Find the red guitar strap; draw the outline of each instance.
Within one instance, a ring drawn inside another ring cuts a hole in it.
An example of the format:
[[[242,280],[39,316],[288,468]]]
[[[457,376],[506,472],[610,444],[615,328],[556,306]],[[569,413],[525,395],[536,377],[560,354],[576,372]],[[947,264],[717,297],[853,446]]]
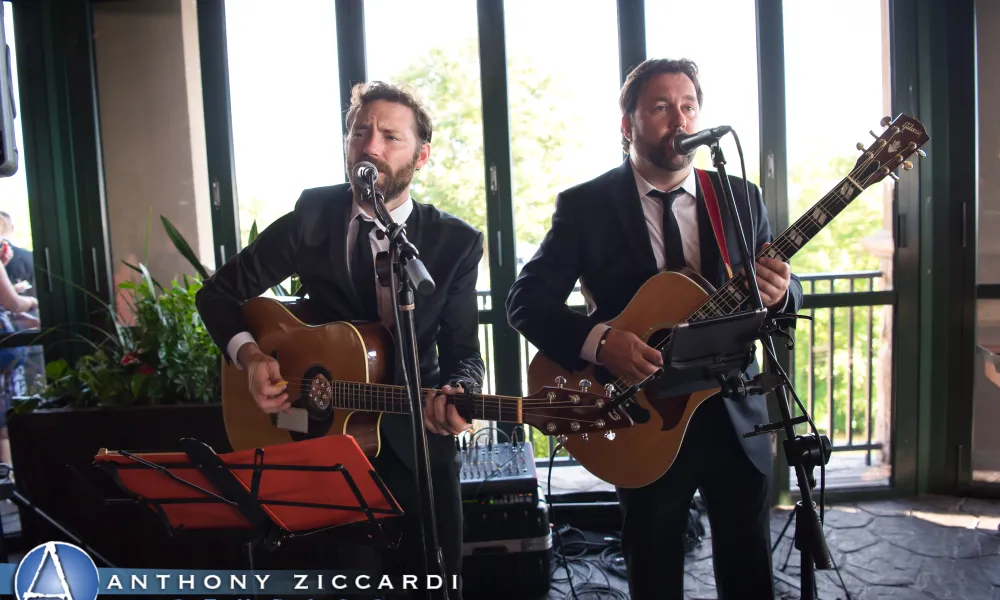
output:
[[[700,169],[695,169],[697,175],[700,183],[705,200],[707,210],[721,255],[723,259],[729,279],[733,276],[722,222],[721,215],[715,188],[707,172]]]

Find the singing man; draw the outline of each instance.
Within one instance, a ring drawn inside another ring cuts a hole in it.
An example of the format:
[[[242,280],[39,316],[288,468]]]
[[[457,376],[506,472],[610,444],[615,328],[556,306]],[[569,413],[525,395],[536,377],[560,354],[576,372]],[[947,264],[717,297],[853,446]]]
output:
[[[660,271],[690,268],[718,288],[729,276],[707,210],[704,192],[692,164],[694,153],[678,154],[672,145],[676,134],[698,132],[703,95],[696,65],[690,60],[647,59],[628,75],[620,94],[622,144],[628,156],[619,167],[558,194],[551,227],[533,258],[523,267],[505,303],[510,324],[563,369],[576,371],[593,362],[632,385],[660,369],[663,356],[632,333],[604,325],[622,312],[644,282]],[[622,542],[632,600],[683,598],[684,538],[690,503],[698,489],[708,510],[719,598],[772,598],[774,594],[771,565],[770,528],[772,456],[769,436],[742,438],[742,434],[769,420],[763,395],[737,402],[714,395],[695,411],[674,464],[660,479],[642,488],[616,489],[624,517]],[[802,287],[786,263],[764,258],[756,263],[757,280],[764,305],[771,311],[796,312],[802,304]],[[759,188],[751,183],[747,199],[742,178],[730,177],[743,227],[754,224],[757,247],[754,254],[773,238]],[[573,312],[565,304],[578,279],[587,298],[588,314]],[[731,240],[727,248],[733,274],[743,268],[739,250]],[[708,172],[719,202],[724,201],[717,172]],[[723,218],[727,239],[736,240],[736,225]],[[754,362],[746,376],[753,376],[759,368]]]
[[[263,353],[247,330],[240,311],[241,304],[297,273],[313,306],[326,321],[377,321],[396,334],[392,289],[376,284],[375,255],[388,249],[388,241],[375,233],[384,228],[354,175],[356,163],[367,160],[378,168],[377,188],[383,193],[392,221],[405,224],[407,238],[415,246],[436,287],[430,295],[415,294],[414,316],[422,387],[437,390],[427,394],[424,408],[438,534],[448,580],[461,573],[462,517],[458,456],[454,436],[471,427],[446,401],[446,396],[481,385],[485,370],[479,347],[476,283],[483,250],[483,234],[460,219],[410,198],[412,176],[431,158],[432,119],[416,97],[403,88],[378,81],[355,85],[346,117],[345,162],[353,182],[305,190],[291,210],[260,233],[256,240],[218,270],[197,294],[197,307],[211,336],[225,357],[247,372],[252,399],[264,413],[277,413],[291,407],[279,361]],[[423,574],[412,433],[409,415],[385,415],[381,421],[382,452],[371,462],[405,512],[402,556],[385,556],[386,573]],[[383,382],[402,385],[401,360],[397,350],[393,381]],[[460,592],[451,592],[450,598],[461,598]]]

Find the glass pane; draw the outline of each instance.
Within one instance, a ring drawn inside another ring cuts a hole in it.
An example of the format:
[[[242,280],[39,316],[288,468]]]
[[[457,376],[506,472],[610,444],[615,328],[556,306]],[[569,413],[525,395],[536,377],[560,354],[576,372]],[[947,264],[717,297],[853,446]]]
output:
[[[851,170],[860,154],[855,147],[858,142],[871,145],[869,130],[880,132],[879,120],[889,113],[888,26],[881,1],[854,0],[832,3],[817,3],[797,0],[784,3],[784,50],[786,91],[789,223],[793,222],[835,187]],[[891,289],[894,248],[892,233],[892,178],[886,178],[883,183],[872,185],[837,216],[833,223],[812,239],[790,262],[798,275],[865,271],[877,274],[875,290]],[[834,292],[848,292],[848,280],[838,280]],[[850,31],[851,43],[844,44],[844,31]],[[838,53],[827,51],[836,46]]]
[[[327,0],[298,0],[281,4],[278,10],[272,2],[263,0],[231,0],[226,3],[226,31],[241,248],[245,246],[254,220],[260,230],[291,210],[304,189],[345,182],[336,31],[335,4]]]
[[[646,0],[645,11],[647,56],[651,58],[689,58],[697,64],[704,99],[699,118],[699,127],[706,128],[721,125],[731,125],[738,135],[743,151],[748,180],[759,185],[759,122],[755,10],[754,3],[743,0],[718,0],[696,3],[680,2],[676,0]],[[727,161],[726,168],[730,175],[741,175],[739,157],[732,137],[727,136],[722,145]],[[697,151],[695,166],[714,171],[708,149],[703,147]],[[683,14],[684,26],[664,26],[676,22],[679,14]]]
[[[539,3],[529,0],[507,0],[504,4],[513,172],[514,219],[516,230],[518,270],[534,253],[549,227],[556,196],[560,191],[591,179],[621,164],[623,157],[620,139],[620,111],[618,107],[620,84],[616,3],[612,0],[588,3],[586,11],[574,10],[579,4],[565,0]],[[574,11],[573,28],[553,28],[551,24],[560,20],[568,11]]]
[[[977,21],[978,33],[976,37],[978,49],[977,76],[978,107],[977,116],[979,145],[977,174],[979,178],[978,251],[978,284],[1000,284],[1000,236],[995,234],[1000,228],[1000,143],[1000,116],[990,108],[1000,105],[1000,37],[994,34],[1000,27],[1000,8],[996,3],[979,2],[977,8]]]
[[[368,79],[408,85],[421,99],[432,117],[433,127],[430,160],[413,178],[411,194],[415,201],[429,204],[463,219],[485,233],[487,228],[480,68],[478,50],[478,26],[475,2],[448,0],[403,3],[389,0],[365,0],[365,32]],[[489,308],[489,270],[487,249],[480,267],[477,288],[481,293],[481,308]],[[405,37],[405,43],[397,40],[401,32],[414,32]]]
[[[892,337],[893,305],[832,308],[800,311],[814,320],[800,320],[797,324],[791,370],[796,392],[820,433],[830,438],[834,451],[826,467],[827,487],[848,487],[888,485],[891,479]],[[823,284],[806,284],[805,293],[829,293],[831,282]],[[866,290],[874,284],[874,277],[855,282],[855,290]],[[807,424],[797,426],[796,432],[802,434],[811,431]],[[789,480],[793,490],[797,483],[793,471]],[[818,482],[820,472],[818,468],[814,472]],[[794,414],[802,414],[797,406]]]
[[[564,0],[540,3],[527,0],[507,0],[504,5],[507,59],[515,231],[517,244],[517,271],[532,257],[550,225],[556,196],[561,191],[594,178],[620,165],[623,160],[618,102],[620,84],[616,3],[612,0],[589,2],[585,11],[576,10],[579,4]],[[557,482],[589,490],[598,480],[580,466],[560,470],[552,493],[572,491],[560,488]],[[536,430],[527,433],[534,445],[536,459],[549,459],[550,437]],[[537,349],[524,342],[521,350],[527,352],[522,375],[524,392],[528,394],[526,367]],[[568,11],[574,12],[573,28],[553,28],[552,24],[561,20]],[[578,291],[569,298],[570,305],[583,304],[582,295]]]
[[[977,344],[975,361],[972,444],[972,454],[971,459],[973,480],[1000,484],[1000,436],[996,436],[996,428],[1000,420],[1000,300],[979,300],[977,308]]]
[[[14,129],[16,144],[19,151],[19,165],[13,176],[0,178],[0,197],[3,201],[0,207],[0,235],[12,249],[12,256],[5,269],[12,286],[4,295],[21,304],[21,310],[31,302],[14,296],[36,296],[32,237],[24,159],[21,113],[19,99],[16,48],[13,24],[13,8],[10,2],[3,2],[4,21],[3,25],[6,42],[10,50],[10,63],[13,68],[11,76],[15,108]],[[26,313],[18,311],[16,306],[0,306],[0,337],[9,333],[39,328],[39,314],[36,308]]]

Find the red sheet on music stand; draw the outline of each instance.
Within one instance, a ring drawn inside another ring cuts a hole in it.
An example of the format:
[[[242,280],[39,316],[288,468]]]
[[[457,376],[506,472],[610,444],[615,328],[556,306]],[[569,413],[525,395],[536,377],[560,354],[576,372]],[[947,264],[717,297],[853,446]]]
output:
[[[391,505],[370,475],[372,466],[352,436],[332,435],[303,441],[264,447],[258,498],[262,508],[276,525],[291,533],[367,520],[364,511],[279,505],[268,501],[283,501],[357,507],[358,501],[342,472],[331,470],[302,470],[267,468],[271,466],[311,467],[329,468],[339,463],[350,474],[369,508],[384,511],[399,510],[390,492]],[[197,529],[250,529],[250,525],[237,508],[212,499],[200,491],[172,479],[166,474],[138,463],[130,457],[103,448],[94,459],[99,463],[113,463],[122,486],[151,503],[169,499],[205,499],[211,502],[185,503],[164,503],[159,505],[172,528]],[[183,452],[142,453],[135,456],[164,467],[176,476],[209,492],[221,495]],[[218,455],[247,491],[251,493],[255,449]],[[375,512],[375,518],[382,518],[393,514]]]

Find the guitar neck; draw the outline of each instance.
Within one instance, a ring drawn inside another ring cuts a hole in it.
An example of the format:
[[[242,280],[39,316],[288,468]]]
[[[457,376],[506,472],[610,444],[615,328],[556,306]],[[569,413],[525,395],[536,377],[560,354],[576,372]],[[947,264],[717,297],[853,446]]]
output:
[[[866,189],[856,180],[848,175],[792,225],[773,240],[771,244],[756,255],[757,260],[763,257],[771,258],[786,262],[812,239],[835,217]],[[750,295],[746,288],[746,276],[741,273],[736,275],[714,293],[710,298],[688,317],[688,322],[727,315],[738,311]]]
[[[410,404],[406,387],[400,386],[342,381],[332,381],[334,407],[339,409],[400,414],[410,414]],[[522,398],[493,395],[461,393],[447,396],[447,403],[457,407],[459,413],[472,419],[497,421],[518,424],[522,423]],[[431,390],[423,389],[421,395],[421,403]]]

